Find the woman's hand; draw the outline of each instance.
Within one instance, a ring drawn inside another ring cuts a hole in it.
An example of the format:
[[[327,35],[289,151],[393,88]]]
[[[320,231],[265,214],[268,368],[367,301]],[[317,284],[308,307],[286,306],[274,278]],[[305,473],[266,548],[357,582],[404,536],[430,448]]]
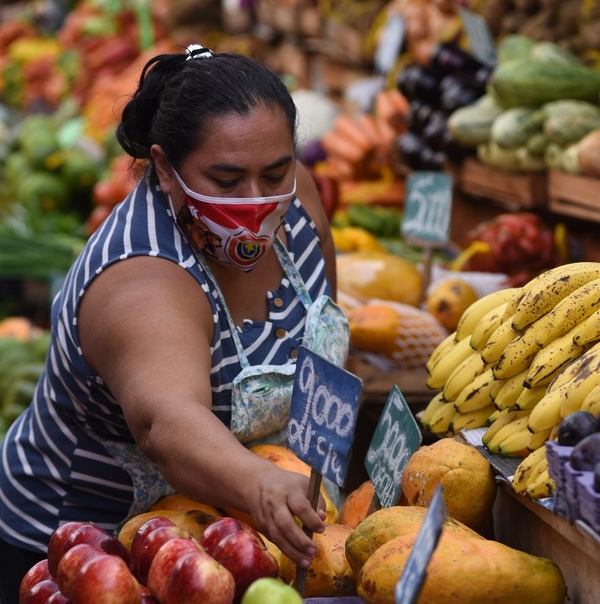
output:
[[[323,496],[319,494],[319,501],[316,512],[312,507],[308,497],[309,478],[299,473],[284,470],[274,467],[262,472],[256,481],[253,498],[249,505],[249,510],[261,532],[277,545],[284,554],[301,566],[307,567],[316,553],[316,547],[313,540],[305,533],[298,521],[311,533],[320,533],[324,531],[325,503]]]

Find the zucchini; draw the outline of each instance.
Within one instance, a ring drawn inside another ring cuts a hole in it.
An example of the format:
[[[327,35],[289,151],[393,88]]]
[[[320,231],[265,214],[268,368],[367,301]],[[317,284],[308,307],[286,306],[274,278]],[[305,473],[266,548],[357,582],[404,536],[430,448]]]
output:
[[[566,147],[562,154],[561,165],[562,169],[567,172],[575,174],[580,174],[580,169],[578,152],[577,143],[574,143]]]
[[[531,136],[541,131],[544,123],[540,122],[538,113],[535,108],[527,107],[515,107],[505,110],[497,116],[492,125],[491,130],[491,140],[501,147],[507,149],[511,149],[524,145]]]
[[[487,142],[490,138],[492,125],[497,116],[504,110],[499,106],[491,96],[487,95],[483,95],[476,103],[459,108],[451,113],[447,121],[447,127],[454,140],[461,145],[468,148],[474,149],[480,144]]]
[[[584,65],[583,61],[578,57],[567,49],[562,47],[552,41],[542,40],[534,43],[530,49],[529,58],[536,60],[545,61],[570,65]]]
[[[539,109],[540,119],[544,121],[549,118],[556,116],[562,116],[576,114],[594,116],[600,117],[600,106],[599,104],[583,100],[567,99],[561,99],[543,104]]]
[[[492,141],[479,145],[476,150],[477,157],[481,163],[506,171],[515,172],[520,170],[520,162],[517,153],[517,149],[506,149],[499,147],[494,141]]]
[[[600,96],[600,71],[586,66],[570,65],[553,62],[517,58],[497,64],[488,81],[487,92],[493,96],[497,103],[506,108],[522,106],[539,106],[545,103],[561,99],[575,99],[596,102]]]
[[[544,161],[548,169],[553,169],[562,170],[562,156],[564,152],[564,148],[556,143],[550,142],[547,146],[544,153]]]
[[[566,114],[564,115],[555,115],[545,120],[544,125],[544,132],[549,140],[563,146],[576,142],[592,131],[600,128],[600,116],[592,116],[584,114]]]
[[[530,154],[536,156],[541,155],[543,156],[546,148],[549,142],[549,139],[543,131],[535,133],[528,138],[525,144],[527,149]]]
[[[534,39],[524,34],[515,33],[504,36],[498,45],[497,52],[497,58],[499,62],[505,62],[517,58],[524,58],[528,57],[535,42]]]

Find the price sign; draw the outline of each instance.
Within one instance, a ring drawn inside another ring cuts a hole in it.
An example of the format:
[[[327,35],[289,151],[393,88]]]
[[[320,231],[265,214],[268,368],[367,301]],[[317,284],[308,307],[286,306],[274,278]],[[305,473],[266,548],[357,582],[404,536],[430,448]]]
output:
[[[287,446],[312,468],[342,488],[346,478],[350,451],[353,440],[357,414],[362,387],[362,379],[335,365],[304,347],[300,345],[297,361],[292,394],[290,419],[287,433]]]
[[[449,236],[453,181],[451,175],[441,172],[417,172],[409,176],[407,180],[407,190],[404,215],[401,227],[403,237],[416,242],[434,244],[444,244],[448,242]]]
[[[476,58],[485,63],[494,66],[497,62],[497,56],[495,43],[487,24],[485,20],[482,16],[463,8],[459,8],[459,13],[469,39],[471,51]]]
[[[420,447],[422,440],[422,435],[418,425],[400,390],[395,385],[388,398],[378,422],[365,459],[366,468],[382,507],[388,507],[396,505],[402,486],[402,474],[410,457]]]
[[[386,21],[382,34],[381,41],[376,50],[374,56],[374,64],[377,72],[384,74],[392,71],[403,46],[405,37],[406,27],[404,19],[399,14],[391,14]]]
[[[416,602],[426,578],[426,570],[430,559],[438,543],[445,522],[447,518],[447,512],[442,493],[442,488],[438,485],[424,518],[400,578],[395,588],[395,604],[412,604]]]

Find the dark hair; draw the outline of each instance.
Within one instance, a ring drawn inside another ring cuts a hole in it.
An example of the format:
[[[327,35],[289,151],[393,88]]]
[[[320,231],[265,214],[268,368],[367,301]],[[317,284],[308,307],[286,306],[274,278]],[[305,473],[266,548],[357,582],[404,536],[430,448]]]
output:
[[[128,154],[137,159],[150,159],[150,147],[154,144],[160,145],[170,162],[177,168],[181,165],[181,161],[202,142],[208,123],[212,118],[225,116],[230,113],[246,115],[259,106],[281,109],[286,118],[292,139],[295,143],[297,112],[292,97],[282,81],[276,74],[254,59],[242,55],[226,53],[188,59],[189,54],[160,54],[149,60],[143,69],[137,90],[125,107],[116,134],[118,142]]]

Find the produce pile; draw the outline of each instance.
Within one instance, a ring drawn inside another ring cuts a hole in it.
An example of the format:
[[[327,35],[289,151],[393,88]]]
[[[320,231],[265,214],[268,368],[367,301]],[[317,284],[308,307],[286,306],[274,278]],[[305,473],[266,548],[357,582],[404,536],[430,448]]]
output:
[[[547,441],[556,439],[562,421],[577,411],[588,411],[598,416],[600,410],[600,263],[578,262],[560,266],[542,273],[523,286],[501,290],[479,299],[465,311],[455,330],[436,349],[427,363],[427,386],[438,390],[420,418],[423,428],[435,434],[456,433],[463,429],[486,428],[481,441],[492,454],[523,458],[514,475],[513,489],[534,498],[552,496],[557,485],[549,474],[545,447]]]
[[[50,539],[46,558],[31,568],[21,583],[20,603],[42,601],[103,604],[210,602],[217,604],[301,604],[304,598],[358,596],[368,604],[394,604],[394,588],[401,575],[435,491],[441,484],[449,512],[440,541],[431,559],[420,602],[428,603],[443,601],[451,604],[485,601],[491,597],[518,604],[533,601],[548,604],[562,604],[568,589],[560,568],[549,558],[534,556],[484,536],[479,522],[491,513],[496,486],[491,466],[476,449],[456,439],[443,439],[432,445],[422,447],[410,457],[403,479],[404,502],[368,513],[374,488],[370,480],[349,495],[340,512],[327,517],[324,532],[313,535],[318,550],[309,567],[303,587],[296,587],[296,565],[255,528],[253,518],[239,511],[214,508],[175,494],[160,498],[149,510],[128,518],[113,535],[91,522],[69,522],[56,529]],[[310,474],[310,469],[288,449],[270,444],[254,450],[284,469]],[[477,505],[473,505],[473,492],[477,493]],[[341,522],[354,517],[354,522]]]

